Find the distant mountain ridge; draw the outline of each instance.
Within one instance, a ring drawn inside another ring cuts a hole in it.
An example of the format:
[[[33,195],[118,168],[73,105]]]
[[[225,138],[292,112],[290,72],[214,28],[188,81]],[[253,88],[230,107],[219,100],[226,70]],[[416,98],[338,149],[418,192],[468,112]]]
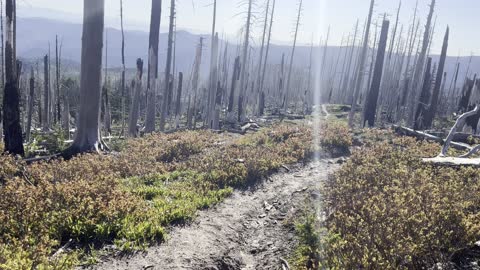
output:
[[[55,51],[55,35],[58,35],[62,48],[62,58],[70,60],[74,63],[80,63],[82,24],[36,17],[37,18],[18,18],[17,29],[17,50],[19,58],[40,59],[48,52],[50,42],[50,50],[53,58]],[[193,34],[186,31],[178,31],[176,38],[176,63],[177,71],[189,72],[194,60],[195,49],[199,41],[200,37],[204,37],[204,44],[202,69],[204,74],[208,68],[210,55],[210,34],[203,35]],[[148,32],[126,30],[125,35],[126,48],[125,53],[127,67],[134,68],[137,58],[147,59],[148,37]],[[121,31],[113,28],[107,28],[108,42],[108,61],[109,67],[121,67]],[[291,51],[290,46],[272,44],[270,51],[269,63],[279,65],[283,54],[285,54],[285,60],[287,65]],[[304,46],[297,46],[294,65],[307,69],[309,64],[310,47]],[[167,33],[160,33],[160,49],[159,53],[160,69],[164,66],[167,48]],[[335,63],[340,47],[328,47],[327,68],[331,68]],[[450,77],[454,70],[456,57],[447,57],[446,71]],[[473,57],[470,69],[473,73],[480,72],[480,57]],[[229,43],[229,55],[233,65],[233,59],[238,45]],[[461,76],[465,76],[464,72],[470,57],[461,57]],[[251,52],[258,55],[258,50],[256,46]],[[434,62],[438,62],[438,56],[433,56]],[[321,54],[321,50],[317,50],[317,56]],[[222,48],[225,43],[221,41]]]

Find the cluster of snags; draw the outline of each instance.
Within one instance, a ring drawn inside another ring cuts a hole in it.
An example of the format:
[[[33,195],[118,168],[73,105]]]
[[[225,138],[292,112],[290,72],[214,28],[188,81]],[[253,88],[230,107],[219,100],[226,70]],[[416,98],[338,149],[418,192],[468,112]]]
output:
[[[221,201],[232,192],[233,188],[238,188],[253,184],[285,164],[302,161],[312,155],[312,136],[309,127],[292,125],[278,125],[237,139],[225,134],[216,134],[206,131],[190,131],[171,134],[157,134],[126,142],[121,151],[116,154],[102,155],[83,155],[68,161],[57,160],[27,165],[9,156],[0,156],[0,225],[0,269],[16,268],[49,267],[70,268],[80,263],[82,248],[56,256],[51,257],[60,247],[70,240],[79,247],[88,247],[112,244],[124,251],[141,248],[163,240],[166,226],[190,221],[199,209],[206,208]]]

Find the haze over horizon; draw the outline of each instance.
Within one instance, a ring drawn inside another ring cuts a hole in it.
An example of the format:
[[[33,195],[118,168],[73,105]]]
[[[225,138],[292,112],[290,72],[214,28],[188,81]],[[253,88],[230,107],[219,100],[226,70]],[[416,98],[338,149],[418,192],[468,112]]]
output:
[[[368,0],[304,0],[301,24],[298,38],[301,45],[306,45],[311,43],[318,44],[321,38],[325,36],[329,25],[331,26],[330,45],[339,46],[343,37],[352,31],[358,18],[361,30],[368,12]],[[476,45],[480,40],[470,34],[471,23],[476,17],[475,10],[480,9],[480,2],[474,3],[469,0],[452,1],[448,0],[437,0],[434,17],[438,17],[432,47],[432,53],[436,54],[440,52],[441,43],[447,24],[451,27],[451,38],[448,54],[452,56],[468,56],[472,54],[479,55],[480,51]],[[63,20],[69,22],[81,22],[83,10],[83,1],[45,0],[23,0],[19,2],[18,13],[20,17],[40,17]],[[177,24],[179,30],[185,30],[197,34],[206,34],[211,32],[211,17],[212,13],[211,0],[177,0]],[[247,8],[242,0],[227,0],[218,2],[217,23],[217,31],[231,42],[238,42],[241,30],[244,24],[244,14]],[[295,18],[298,5],[298,1],[277,1],[276,16],[275,24],[273,28],[272,39],[275,44],[288,45],[292,43]],[[148,31],[150,16],[150,0],[124,0],[125,24],[125,29]],[[375,14],[374,21],[381,19],[385,15],[394,23],[398,6],[400,0],[396,1],[377,1],[375,8]],[[119,14],[119,0],[106,0],[106,26],[118,29],[120,25]],[[400,25],[404,24],[403,35],[405,36],[412,19],[416,1],[412,0],[408,1],[403,0],[400,12]],[[262,30],[264,2],[257,0],[252,42],[258,45]],[[420,21],[422,32],[429,6],[429,0],[418,0],[418,13],[417,17]],[[162,12],[162,32],[164,32],[168,23],[168,13],[169,3],[165,1]]]

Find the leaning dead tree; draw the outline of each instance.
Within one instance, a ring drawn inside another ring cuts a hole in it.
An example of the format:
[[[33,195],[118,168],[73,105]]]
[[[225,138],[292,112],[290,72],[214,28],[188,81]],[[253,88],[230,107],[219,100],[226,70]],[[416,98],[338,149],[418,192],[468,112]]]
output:
[[[155,131],[156,99],[156,82],[158,78],[158,56],[159,40],[159,36],[161,17],[161,12],[162,0],[152,0],[151,18],[150,27],[148,59],[147,84],[147,111],[145,125],[145,132],[148,133]],[[170,40],[170,34],[169,37]],[[163,114],[162,117],[163,120]]]
[[[4,91],[3,108],[3,126],[5,151],[15,155],[24,155],[23,138],[21,126],[20,111],[19,102],[20,98],[18,84],[17,64],[16,57],[16,36],[15,32],[16,10],[16,0],[6,0],[6,23],[5,28],[6,32],[5,49],[5,72],[6,78]]]
[[[102,55],[104,22],[104,0],[84,0],[84,12],[82,42],[81,67],[80,78],[80,99],[77,128],[73,145],[64,151],[63,156],[69,158],[77,154],[87,152],[96,152],[105,148],[101,140],[99,124],[100,116]]]

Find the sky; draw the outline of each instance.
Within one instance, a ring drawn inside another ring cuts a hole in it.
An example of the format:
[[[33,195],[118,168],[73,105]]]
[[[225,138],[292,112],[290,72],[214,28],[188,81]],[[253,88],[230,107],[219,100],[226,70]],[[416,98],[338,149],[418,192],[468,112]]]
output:
[[[358,18],[361,31],[367,16],[370,0],[303,0],[302,16],[298,39],[300,44],[318,43],[325,38],[328,27],[331,26],[329,45],[340,45],[342,37],[352,32]],[[460,55],[480,54],[480,36],[474,34],[478,13],[480,9],[480,1],[474,0],[437,0],[434,16],[437,20],[432,49],[432,53],[439,53],[441,48],[444,33],[448,24],[450,28],[450,42],[448,54],[453,56]],[[77,22],[81,22],[83,0],[18,0],[18,16],[39,17],[49,17]],[[212,4],[213,0],[177,0],[177,27],[196,33],[211,33]],[[241,37],[240,32],[245,23],[245,15],[247,8],[246,0],[217,0],[217,30],[231,41],[238,41]],[[277,0],[277,5],[272,35],[272,39],[275,43],[286,44],[292,43],[298,6],[298,0]],[[124,13],[127,29],[148,31],[150,16],[151,0],[124,0]],[[376,0],[374,21],[381,21],[385,13],[393,28],[399,0]],[[263,20],[266,0],[255,0],[255,20],[252,39],[254,43],[260,43],[260,38],[263,28]],[[110,27],[119,28],[119,0],[106,0],[106,25]],[[404,37],[412,20],[414,8],[417,0],[403,0],[400,12],[400,24],[404,25]],[[431,0],[418,0],[418,16],[421,20],[421,31],[423,31]],[[169,1],[164,0],[162,14],[162,31],[167,30]]]

